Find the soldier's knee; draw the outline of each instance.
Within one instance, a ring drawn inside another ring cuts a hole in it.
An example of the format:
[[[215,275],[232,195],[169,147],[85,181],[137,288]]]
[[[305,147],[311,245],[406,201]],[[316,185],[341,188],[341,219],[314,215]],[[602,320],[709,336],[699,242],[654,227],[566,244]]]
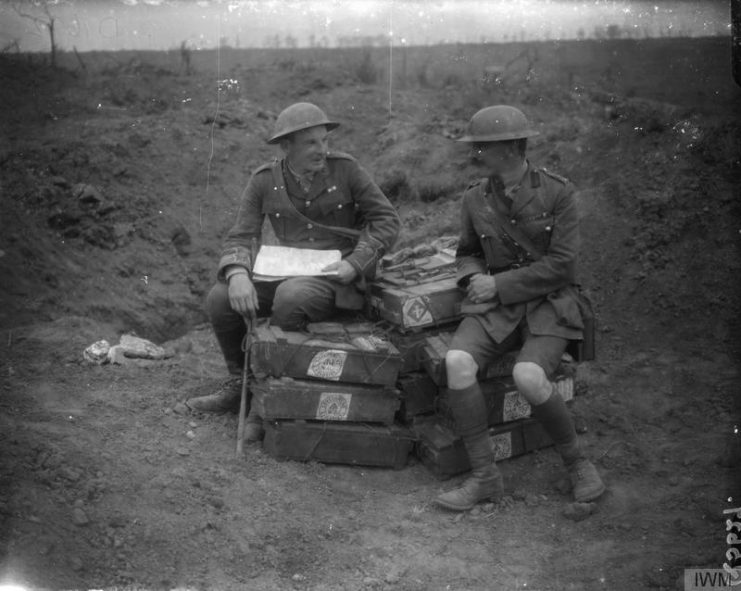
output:
[[[286,330],[300,330],[307,321],[316,321],[329,315],[334,310],[334,294],[332,290],[323,289],[309,281],[304,281],[300,277],[296,280],[287,280],[281,283],[276,289],[273,301],[272,312],[272,323]]]
[[[447,352],[445,357],[446,371],[450,387],[464,387],[473,383],[476,379],[478,369],[478,365],[469,353],[461,350],[452,349]],[[463,382],[464,386],[460,386]]]
[[[292,282],[284,281],[276,288],[273,304],[274,308],[292,308],[296,306],[306,299],[307,294],[299,286]]]
[[[225,317],[233,315],[234,313],[229,302],[228,292],[228,288],[226,284],[218,281],[212,288],[207,295],[205,303],[205,310],[209,318],[212,322]]]
[[[548,385],[548,380],[544,370],[540,365],[532,362],[517,362],[514,366],[512,373],[513,378],[518,389],[521,392],[526,396],[531,393],[539,393],[544,387]]]

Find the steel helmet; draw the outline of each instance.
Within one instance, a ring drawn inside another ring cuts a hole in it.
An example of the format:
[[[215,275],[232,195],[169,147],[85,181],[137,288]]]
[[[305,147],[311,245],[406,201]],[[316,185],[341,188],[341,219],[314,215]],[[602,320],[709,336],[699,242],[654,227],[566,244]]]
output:
[[[469,123],[466,135],[456,141],[463,142],[492,142],[528,138],[540,134],[531,128],[525,115],[517,108],[505,105],[496,105],[483,108],[474,114]]]
[[[276,119],[273,136],[269,139],[267,143],[274,144],[291,133],[317,126],[325,125],[327,130],[331,130],[339,126],[339,123],[330,121],[322,110],[314,104],[303,102],[291,105],[282,111]]]

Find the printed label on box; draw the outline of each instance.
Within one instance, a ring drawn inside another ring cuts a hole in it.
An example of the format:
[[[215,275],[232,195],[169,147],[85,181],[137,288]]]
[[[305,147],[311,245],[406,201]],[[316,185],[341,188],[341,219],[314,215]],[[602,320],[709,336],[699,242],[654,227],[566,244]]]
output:
[[[321,393],[316,415],[316,420],[325,420],[344,421],[348,418],[352,398],[352,394],[346,393],[337,393],[326,392]]]
[[[491,436],[490,439],[492,448],[496,461],[512,457],[511,432],[507,432]]]
[[[317,352],[313,357],[307,369],[307,376],[333,381],[339,381],[342,374],[347,356],[347,351],[339,350],[327,350]]]
[[[561,396],[565,402],[572,400],[574,396],[574,382],[573,378],[569,377],[564,379],[557,381],[553,383],[554,391],[561,395]]]
[[[531,412],[531,408],[529,404],[521,395],[517,390],[505,393],[503,408],[503,422],[506,422],[528,417]]]
[[[419,296],[410,299],[404,302],[402,309],[402,313],[404,321],[404,325],[408,327],[413,327],[432,323],[434,320],[426,302],[426,298]]]

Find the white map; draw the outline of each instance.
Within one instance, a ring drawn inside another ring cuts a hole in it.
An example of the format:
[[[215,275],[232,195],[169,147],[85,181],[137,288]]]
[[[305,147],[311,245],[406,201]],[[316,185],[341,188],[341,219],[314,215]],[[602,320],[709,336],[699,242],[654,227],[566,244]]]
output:
[[[261,245],[253,267],[253,276],[254,280],[271,281],[280,280],[288,277],[305,276],[334,276],[337,272],[327,272],[321,270],[331,264],[340,262],[342,253],[338,250],[319,250],[269,245]]]

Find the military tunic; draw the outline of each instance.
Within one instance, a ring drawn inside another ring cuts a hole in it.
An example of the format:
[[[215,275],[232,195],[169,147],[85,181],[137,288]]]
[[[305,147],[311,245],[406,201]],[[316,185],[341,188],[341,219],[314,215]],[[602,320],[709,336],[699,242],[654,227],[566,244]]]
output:
[[[287,170],[285,159],[279,162],[287,193],[296,209],[311,221],[301,220],[278,196],[272,172],[273,163],[262,166],[255,171],[242,194],[240,206],[235,223],[226,236],[218,267],[219,278],[223,278],[225,267],[237,265],[252,269],[251,243],[260,244],[263,221],[268,218],[280,245],[300,248],[340,250],[344,259],[354,267],[360,277],[372,277],[377,262],[396,240],[400,226],[399,216],[384,194],[354,158],[344,153],[333,152],[328,154],[324,169],[315,174],[308,192],[303,190],[296,179]],[[312,221],[327,226],[336,226],[359,230],[359,239],[348,238],[314,225]]]
[[[461,219],[461,235],[457,251],[458,281],[462,287],[474,273],[494,274],[498,294],[493,301],[475,305],[466,298],[461,311],[477,318],[491,338],[499,343],[515,330],[524,318],[532,335],[548,335],[574,340],[581,339],[584,326],[579,308],[575,283],[579,243],[578,216],[573,187],[567,180],[528,163],[528,168],[518,188],[508,198],[492,179],[483,179],[474,183],[464,192]],[[506,217],[497,213],[497,218],[520,229],[540,251],[543,256],[536,261],[525,260],[508,245],[508,239],[494,217],[495,199],[503,200]]]

